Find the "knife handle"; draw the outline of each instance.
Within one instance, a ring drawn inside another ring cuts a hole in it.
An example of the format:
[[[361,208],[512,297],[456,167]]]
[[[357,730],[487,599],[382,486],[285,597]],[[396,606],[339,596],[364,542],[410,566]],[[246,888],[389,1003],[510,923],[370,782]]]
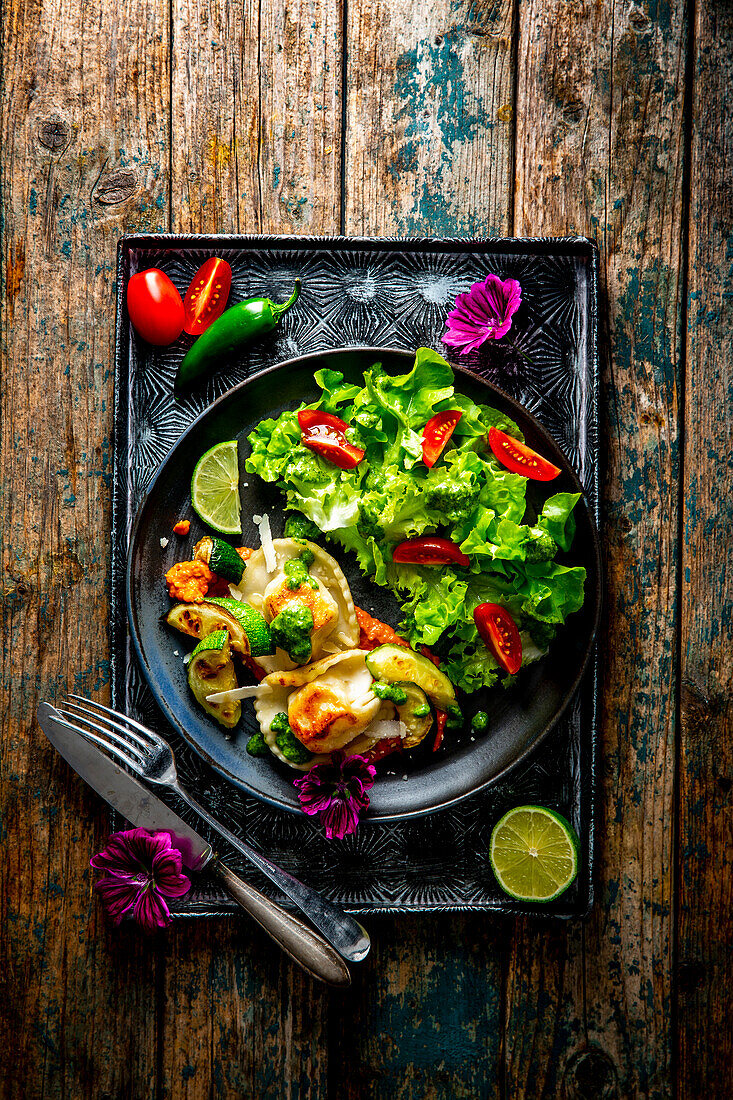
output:
[[[302,921],[245,882],[219,860],[210,865],[216,871],[229,895],[242,906],[295,963],[313,977],[329,985],[344,988],[351,984],[350,972],[344,961],[322,936],[315,932]]]

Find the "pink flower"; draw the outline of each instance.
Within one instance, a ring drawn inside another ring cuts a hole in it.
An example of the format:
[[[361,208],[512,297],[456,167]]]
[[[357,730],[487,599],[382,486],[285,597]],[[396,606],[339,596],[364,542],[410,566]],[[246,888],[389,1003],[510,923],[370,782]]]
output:
[[[308,815],[319,815],[328,839],[341,838],[355,831],[362,811],[368,808],[370,801],[367,791],[373,786],[376,769],[365,757],[358,755],[347,756],[341,751],[334,751],[331,756],[331,763],[315,765],[310,771],[294,781],[303,810]]]
[[[465,354],[476,349],[488,339],[498,340],[508,332],[512,323],[512,317],[521,304],[521,286],[514,278],[504,281],[490,273],[485,280],[474,284],[468,292],[457,296],[455,309],[448,314],[443,342],[458,349],[459,354]]]
[[[94,888],[100,893],[104,905],[116,925],[120,923],[124,915],[132,911],[133,918],[149,933],[170,923],[170,911],[165,899],[183,897],[191,887],[190,880],[181,873],[182,859],[180,851],[172,846],[170,833],[166,832],[151,833],[143,828],[113,833],[102,852],[92,857],[89,866],[104,873]]]

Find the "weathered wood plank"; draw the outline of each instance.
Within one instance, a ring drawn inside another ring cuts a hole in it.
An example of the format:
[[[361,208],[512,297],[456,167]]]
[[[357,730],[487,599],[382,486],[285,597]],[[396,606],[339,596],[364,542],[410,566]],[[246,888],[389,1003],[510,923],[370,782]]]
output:
[[[178,925],[168,937],[164,1002],[163,1095],[182,1100],[199,1100],[213,1095],[255,1100],[318,1100],[326,1094],[324,1068],[327,1045],[327,1008],[329,992],[289,963],[263,932],[247,918],[235,920]]]
[[[224,3],[175,0],[173,7],[172,138],[173,230],[198,232],[333,233],[339,230],[341,145],[341,3],[302,0],[286,9],[274,4],[246,5],[242,15]],[[327,1021],[328,995],[282,958],[281,952],[244,916],[229,923],[178,927],[170,933],[165,980],[165,1013],[160,1045],[163,1089],[169,1096],[208,1097],[213,1087],[221,1096],[318,1098],[325,1095],[328,1064]]]
[[[374,945],[368,961],[361,968],[353,991],[333,1015],[329,1078],[340,1087],[333,1094],[356,1100],[491,1100],[502,1096],[499,1069],[501,1062],[501,942],[506,933],[502,922],[482,916],[462,917],[454,914],[384,918],[370,922]]]
[[[733,509],[730,492],[733,445],[733,387],[731,380],[733,269],[733,131],[729,112],[721,109],[733,81],[733,10],[729,5],[695,5],[688,284],[681,619],[681,698],[679,836],[679,933],[678,946],[679,1096],[733,1095],[733,1040],[730,1023],[733,1012],[733,922],[731,918],[733,878],[733,749],[733,662],[731,658],[731,609],[733,598]]]
[[[38,699],[56,699],[68,688],[104,695],[108,684],[108,603],[115,244],[121,230],[166,228],[168,131],[160,105],[168,97],[167,8],[101,1],[93,17],[76,5],[16,0],[5,6],[2,28],[2,198],[3,212],[2,377],[3,705],[0,793],[4,840],[0,850],[2,948],[0,1003],[3,1095],[23,1097],[154,1095],[158,940],[108,930],[93,892],[88,860],[108,831],[108,813],[51,749],[33,719]]]
[[[346,92],[347,126],[345,141],[345,232],[355,234],[473,236],[507,234],[511,225],[510,181],[513,128],[513,61],[511,35],[514,6],[512,0],[485,0],[416,6],[406,1],[360,0],[348,4]]]
[[[583,1096],[584,1081],[595,1082],[593,1095],[667,1097],[672,1089],[671,988],[675,750],[674,740],[677,603],[678,362],[680,358],[684,85],[687,38],[683,3],[641,7],[612,1],[585,7],[562,0],[540,4],[533,1],[521,7],[518,81],[515,226],[518,233],[586,233],[598,239],[603,262],[604,326],[602,341],[606,461],[604,490],[607,587],[599,836],[598,901],[582,941],[571,931],[564,953],[520,925],[515,943],[507,1027],[521,1051],[531,1046],[534,1071],[528,1073],[524,1058],[508,1060],[508,1093],[514,1096]],[[536,976],[570,995],[538,1020]]]
[[[234,232],[327,233],[338,232],[340,204],[341,118],[341,0],[301,0],[284,8],[275,4],[246,4],[243,11],[213,0],[173,0],[172,145],[173,225],[183,232]]]
[[[509,179],[512,154],[512,1],[472,4],[439,2],[430,6],[357,0],[347,5],[346,117],[344,198],[345,234],[452,235],[507,233],[510,227]],[[384,919],[373,925],[375,945],[352,996],[333,1017],[329,1077],[349,1098],[421,1098],[496,1097],[500,1096],[502,956],[494,919],[456,916]]]

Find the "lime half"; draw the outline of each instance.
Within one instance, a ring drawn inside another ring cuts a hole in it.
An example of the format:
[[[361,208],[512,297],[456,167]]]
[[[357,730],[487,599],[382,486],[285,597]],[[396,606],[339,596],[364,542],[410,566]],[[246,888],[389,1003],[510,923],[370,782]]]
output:
[[[499,884],[506,893],[519,900],[531,902],[549,902],[564,892],[577,877],[579,842],[576,833],[566,819],[554,811],[540,806],[527,805],[517,807],[506,813],[493,829],[490,842],[490,861]]]
[[[217,444],[205,453],[196,465],[191,481],[191,497],[193,508],[202,520],[215,530],[227,534],[237,534],[241,533],[238,458],[236,441],[228,441]]]

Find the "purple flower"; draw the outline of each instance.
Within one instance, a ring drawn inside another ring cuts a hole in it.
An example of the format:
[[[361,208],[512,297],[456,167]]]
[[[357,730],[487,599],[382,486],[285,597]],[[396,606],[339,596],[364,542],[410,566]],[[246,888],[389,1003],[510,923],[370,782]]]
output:
[[[360,755],[347,756],[341,751],[334,751],[331,756],[331,763],[315,765],[310,771],[294,781],[303,810],[307,815],[319,814],[328,839],[341,838],[355,831],[362,811],[368,808],[370,801],[367,791],[373,786],[376,768]]]
[[[182,873],[182,853],[172,845],[169,832],[150,833],[143,828],[113,833],[102,852],[92,857],[90,867],[105,872],[94,888],[101,894],[103,904],[117,926],[131,909],[133,917],[149,933],[170,923],[170,911],[164,898],[178,898],[186,894],[191,886],[190,880]]]
[[[442,338],[443,342],[458,349],[459,354],[466,354],[476,349],[488,339],[498,340],[508,332],[512,323],[512,317],[521,304],[521,288],[519,283],[511,278],[504,281],[490,273],[485,280],[474,284],[468,292],[457,296],[455,309],[449,313],[446,322],[446,332]]]

